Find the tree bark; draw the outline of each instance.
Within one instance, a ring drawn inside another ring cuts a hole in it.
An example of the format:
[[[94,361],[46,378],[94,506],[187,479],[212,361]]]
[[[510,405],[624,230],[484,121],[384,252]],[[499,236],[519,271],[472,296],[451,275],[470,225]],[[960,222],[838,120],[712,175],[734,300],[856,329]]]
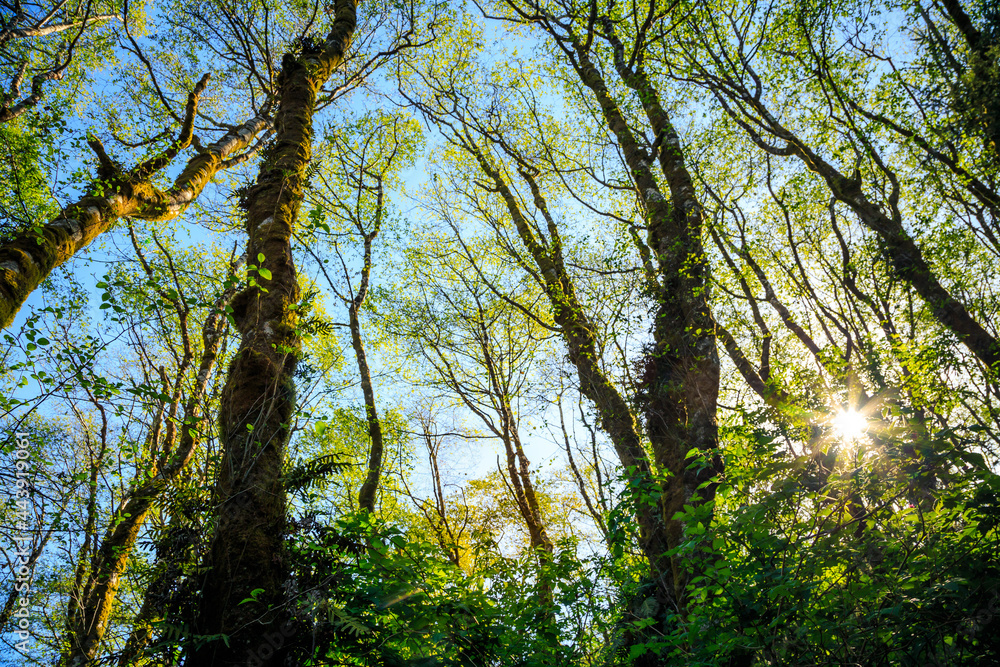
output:
[[[370,513],[375,512],[375,504],[382,466],[384,445],[382,428],[376,405],[369,366],[361,337],[360,324],[357,306],[351,305],[349,314],[352,345],[355,352],[365,404],[366,418],[370,441],[369,461],[365,480],[358,493],[358,502],[359,508]]]
[[[279,84],[275,143],[261,166],[257,180],[246,196],[249,262],[259,262],[257,283],[234,299],[234,314],[242,345],[231,362],[220,408],[220,434],[223,452],[216,488],[216,526],[207,564],[210,568],[203,585],[196,631],[213,639],[190,647],[186,664],[190,667],[258,664],[281,665],[291,645],[293,631],[283,593],[290,574],[283,554],[286,502],[281,475],[295,404],[293,377],[299,351],[298,314],[299,288],[291,248],[292,231],[300,206],[311,152],[313,119],[319,90],[342,61],[356,25],[355,0],[338,0],[333,28],[324,41],[299,55],[285,54]]]

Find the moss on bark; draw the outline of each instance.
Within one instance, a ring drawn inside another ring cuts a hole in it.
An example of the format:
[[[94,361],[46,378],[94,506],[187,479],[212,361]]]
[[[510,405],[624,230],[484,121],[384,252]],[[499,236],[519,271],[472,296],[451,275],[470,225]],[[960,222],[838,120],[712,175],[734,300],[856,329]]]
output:
[[[248,258],[264,257],[258,266],[271,274],[238,298],[241,314],[237,322],[242,344],[231,364],[220,407],[220,427],[223,455],[214,493],[217,511],[196,629],[200,635],[225,635],[227,641],[214,641],[190,648],[187,667],[207,665],[283,664],[294,638],[289,636],[290,616],[284,593],[289,574],[283,551],[286,503],[281,474],[295,404],[294,375],[299,347],[296,304],[299,300],[299,288],[291,248],[292,232],[303,196],[306,170],[311,157],[313,120],[318,91],[340,63],[356,24],[356,3],[352,0],[340,0],[336,5],[336,19],[330,34],[317,50],[283,57],[275,140],[260,168],[256,182],[243,197],[247,220]],[[282,636],[281,644],[262,650],[262,637]]]

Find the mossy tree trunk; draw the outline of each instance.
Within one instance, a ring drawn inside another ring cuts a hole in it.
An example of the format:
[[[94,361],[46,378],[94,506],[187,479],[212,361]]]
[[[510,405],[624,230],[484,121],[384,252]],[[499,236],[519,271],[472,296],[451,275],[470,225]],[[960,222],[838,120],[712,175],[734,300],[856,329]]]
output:
[[[88,141],[99,160],[98,178],[89,188],[89,193],[78,201],[64,208],[56,219],[22,232],[0,247],[0,327],[7,327],[30,295],[54,269],[65,263],[121,218],[130,217],[153,221],[166,221],[176,218],[194,201],[217,173],[240,161],[243,156],[232,157],[249,146],[252,140],[271,125],[265,117],[257,116],[235,128],[191,159],[169,189],[161,190],[152,183],[152,177],[171,163],[178,153],[192,144],[194,119],[200,96],[209,82],[206,74],[189,96],[184,123],[178,139],[163,153],[129,170],[124,169],[110,159],[97,139]]]
[[[615,68],[623,83],[637,95],[655,138],[650,152],[642,148],[607,87],[601,71],[591,62],[588,42],[573,40],[574,67],[582,83],[594,95],[605,121],[622,152],[647,218],[649,247],[655,260],[657,305],[653,328],[653,341],[638,402],[644,412],[646,428],[659,478],[657,508],[667,547],[651,565],[658,580],[660,602],[679,612],[683,611],[688,574],[679,557],[666,554],[682,545],[690,522],[675,517],[687,506],[699,507],[714,500],[713,477],[722,472],[716,421],[720,371],[714,326],[709,307],[709,268],[703,247],[703,210],[685,163],[679,137],[660,102],[657,92],[641,68],[627,64],[611,23],[604,20],[605,37],[615,54]],[[653,174],[654,159],[659,163],[662,181]],[[699,460],[689,459],[688,452],[696,452]]]
[[[508,210],[522,243],[529,252],[544,281],[544,289],[553,309],[553,319],[560,329],[568,350],[569,358],[576,368],[582,394],[593,402],[623,466],[631,492],[638,494],[648,486],[652,473],[635,415],[627,402],[601,367],[594,324],[576,295],[576,289],[563,260],[560,235],[543,196],[532,175],[523,168],[520,172],[532,191],[534,204],[546,219],[548,239],[537,233],[503,175],[489,160],[485,152],[468,137],[462,139],[455,137],[468,152],[475,157],[484,173],[489,177]],[[663,527],[652,507],[639,505],[636,515],[643,552],[652,564],[658,563],[659,555],[667,550]]]
[[[291,248],[292,231],[301,204],[306,174],[311,155],[313,117],[320,88],[340,64],[356,25],[355,0],[338,0],[333,30],[317,47],[283,58],[279,85],[275,141],[262,164],[255,184],[245,196],[249,262],[259,267],[252,274],[258,283],[236,297],[232,308],[242,342],[230,366],[220,405],[220,432],[223,454],[215,490],[216,524],[201,595],[196,631],[202,636],[226,635],[226,641],[217,639],[190,646],[187,666],[213,665],[282,664],[294,638],[283,593],[289,576],[283,549],[287,505],[281,475],[296,400],[293,378],[299,350],[298,315],[299,289]]]

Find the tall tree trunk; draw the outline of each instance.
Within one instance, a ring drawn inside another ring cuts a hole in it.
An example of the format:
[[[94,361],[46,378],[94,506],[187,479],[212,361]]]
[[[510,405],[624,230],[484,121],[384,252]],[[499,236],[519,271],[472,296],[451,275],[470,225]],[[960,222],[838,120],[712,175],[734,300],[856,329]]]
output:
[[[318,91],[341,62],[356,25],[355,0],[337,0],[334,26],[324,42],[297,55],[284,56],[280,78],[275,142],[260,169],[256,183],[246,195],[249,262],[258,262],[257,283],[234,299],[233,309],[242,343],[230,366],[220,408],[220,434],[223,452],[216,488],[216,526],[207,564],[210,568],[203,585],[196,629],[201,636],[226,635],[226,641],[213,640],[190,647],[187,666],[281,664],[290,646],[290,614],[282,595],[290,573],[283,554],[286,502],[281,475],[295,404],[293,377],[299,350],[297,311],[299,289],[291,248],[292,230],[300,207],[312,143],[312,126]]]
[[[621,149],[648,218],[649,245],[657,262],[659,300],[653,327],[653,348],[648,358],[640,402],[645,413],[646,427],[657,466],[665,479],[661,482],[660,520],[665,527],[668,549],[675,549],[683,542],[688,523],[674,518],[686,505],[696,507],[714,500],[714,485],[708,481],[723,470],[717,450],[718,440],[716,420],[720,367],[709,303],[709,268],[703,247],[703,210],[685,164],[679,138],[644,71],[628,67],[610,22],[605,20],[605,35],[615,54],[615,67],[623,82],[637,94],[655,138],[660,168],[670,196],[665,198],[651,170],[651,157],[639,145],[585,45],[575,42],[576,70],[583,84],[592,92],[611,131]],[[669,577],[660,581],[664,601],[679,611],[684,608],[684,591],[688,578],[677,557],[669,557]],[[696,452],[702,461],[689,461],[688,452]],[[665,572],[667,563],[662,563],[658,569]]]
[[[647,76],[636,63],[626,63],[623,49],[609,20],[599,20],[593,7],[585,39],[573,33],[573,26],[547,15],[542,6],[529,2],[530,11],[508,1],[525,21],[540,24],[552,37],[592,97],[621,153],[646,217],[651,255],[646,267],[658,302],[654,315],[653,340],[637,402],[643,412],[654,461],[647,461],[635,414],[600,369],[593,329],[577,302],[562,260],[556,228],[534,179],[531,165],[522,162],[520,172],[531,187],[536,207],[544,214],[550,231],[549,247],[534,233],[508,185],[468,134],[454,139],[476,157],[506,203],[522,240],[538,267],[580,379],[582,392],[595,402],[627,473],[639,523],[642,547],[650,563],[661,607],[683,612],[689,574],[680,555],[668,555],[685,542],[690,520],[675,518],[687,506],[697,508],[710,505],[714,498],[713,477],[722,471],[716,421],[720,366],[709,304],[709,269],[702,242],[703,210],[686,167],[678,135]],[[591,54],[595,35],[611,45],[618,77],[637,96],[655,138],[650,151],[642,147]],[[695,522],[709,521],[711,512],[699,514]],[[659,179],[652,169],[657,159],[663,176]],[[603,24],[603,34],[593,32],[597,23]]]
[[[372,264],[372,242],[379,232],[382,213],[382,191],[380,186],[376,225],[372,232],[364,235],[364,254],[362,272],[362,280],[357,293],[349,304],[349,324],[352,346],[355,352],[365,406],[370,445],[368,468],[365,479],[358,493],[358,504],[360,509],[370,513],[374,512],[376,499],[382,466],[384,445],[382,424],[379,418],[366,354],[361,336],[361,327],[359,311],[367,295]]]
[[[366,414],[366,420],[370,443],[367,473],[358,494],[358,508],[369,513],[374,513],[384,454],[384,441],[382,425],[378,413],[370,371],[362,337],[360,310],[364,303],[369,289],[372,266],[372,245],[380,232],[384,211],[384,192],[381,177],[377,181],[377,199],[374,224],[371,231],[367,231],[359,219],[353,220],[363,240],[363,253],[360,283],[356,293],[340,296],[348,308],[348,325],[353,349],[355,353]],[[311,249],[306,249],[316,261],[334,294],[340,294],[323,265],[323,260]],[[363,188],[359,180],[358,189]]]
[[[384,445],[382,425],[377,411],[371,377],[363,344],[357,311],[357,307],[352,305],[350,311],[350,324],[352,344],[355,352],[365,404],[366,416],[370,445],[368,468],[365,479],[358,493],[358,505],[360,509],[374,514],[376,499],[382,466]]]

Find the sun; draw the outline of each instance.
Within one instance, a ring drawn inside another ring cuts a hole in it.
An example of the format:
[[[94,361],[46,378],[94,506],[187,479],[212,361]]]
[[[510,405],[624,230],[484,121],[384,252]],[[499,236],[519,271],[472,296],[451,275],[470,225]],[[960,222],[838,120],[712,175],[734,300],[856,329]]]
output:
[[[842,411],[835,415],[832,422],[835,430],[840,438],[845,441],[854,441],[864,436],[867,432],[869,428],[869,420],[865,415],[852,409]]]

